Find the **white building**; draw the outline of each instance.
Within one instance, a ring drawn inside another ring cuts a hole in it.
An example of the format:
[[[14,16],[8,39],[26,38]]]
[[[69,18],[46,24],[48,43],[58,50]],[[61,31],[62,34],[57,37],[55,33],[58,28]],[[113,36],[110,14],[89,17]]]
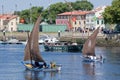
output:
[[[2,14],[4,15],[0,15],[0,30],[3,31],[1,30],[11,31],[9,32],[13,31],[17,31],[17,24],[19,24],[19,16],[11,14]]]
[[[96,22],[95,24],[96,28],[100,26],[101,27],[105,28],[104,20],[102,15],[106,7],[107,6],[101,6],[103,7],[99,7],[93,10],[94,12],[95,10]]]
[[[89,11],[86,15],[86,27],[84,28],[94,29],[96,25],[95,26],[96,21],[95,12],[93,11]]]
[[[102,14],[104,11],[106,7],[107,6],[102,6],[104,7],[99,7],[93,10],[88,12],[86,15],[86,28],[90,28],[90,29],[94,28],[101,27],[105,28],[104,20]]]

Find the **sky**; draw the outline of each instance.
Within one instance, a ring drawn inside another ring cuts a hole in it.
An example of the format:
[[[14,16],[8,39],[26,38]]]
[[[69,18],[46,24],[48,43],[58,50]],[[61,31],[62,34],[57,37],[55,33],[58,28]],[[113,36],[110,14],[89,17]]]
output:
[[[42,7],[46,8],[51,4],[53,4],[57,2],[66,2],[63,0],[0,0],[0,14],[5,13],[11,13],[15,11],[20,11],[26,9],[28,9],[32,6],[44,6]],[[89,1],[93,4],[95,8],[101,6],[107,5],[111,5],[112,1],[113,0],[87,0]],[[77,0],[66,0],[66,1],[70,2],[74,2]]]

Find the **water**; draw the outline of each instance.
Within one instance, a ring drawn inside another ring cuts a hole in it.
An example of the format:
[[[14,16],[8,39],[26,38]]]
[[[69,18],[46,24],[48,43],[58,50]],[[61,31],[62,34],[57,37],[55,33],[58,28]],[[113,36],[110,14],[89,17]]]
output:
[[[26,71],[24,66],[22,65],[21,61],[23,60],[24,50],[25,45],[15,45],[17,44],[12,45],[8,44],[9,45],[0,45],[0,80],[120,80],[120,70],[119,72],[120,66],[120,47],[112,48],[96,47],[96,51],[97,55],[98,55],[102,54],[106,59],[104,63],[87,64],[83,63],[81,57],[80,59],[81,53],[79,52],[80,53],[76,53],[58,52],[44,52],[44,49],[40,47],[42,55],[46,62],[49,63],[50,61],[54,61],[57,63],[62,64],[62,71],[58,72],[42,72]]]

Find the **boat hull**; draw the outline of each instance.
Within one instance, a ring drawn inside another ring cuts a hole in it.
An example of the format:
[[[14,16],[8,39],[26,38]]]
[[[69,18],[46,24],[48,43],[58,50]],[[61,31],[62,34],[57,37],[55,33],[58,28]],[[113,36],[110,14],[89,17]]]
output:
[[[49,66],[46,68],[42,68],[34,67],[33,68],[31,64],[27,64],[23,62],[22,62],[24,66],[25,66],[27,70],[36,71],[51,72],[60,71],[61,71],[62,66],[60,65],[56,65],[56,67],[52,68],[49,67]]]
[[[87,63],[95,62],[99,62],[103,63],[105,60],[105,58],[101,59],[97,57],[89,58],[87,56],[87,58],[83,56],[82,55],[83,62],[89,62]]]
[[[81,52],[82,48],[82,45],[44,45],[45,51],[61,51],[74,52]]]

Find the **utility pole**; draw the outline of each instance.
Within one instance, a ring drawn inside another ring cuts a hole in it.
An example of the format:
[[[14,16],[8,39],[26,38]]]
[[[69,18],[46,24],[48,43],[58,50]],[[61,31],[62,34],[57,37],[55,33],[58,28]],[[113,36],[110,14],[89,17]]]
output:
[[[49,13],[49,19],[47,19],[51,22],[49,23],[52,24],[52,18],[50,16],[51,12],[50,14],[50,5],[52,0],[49,0],[49,11],[48,9]]]
[[[15,13],[13,14],[17,15],[17,4],[15,4]]]
[[[4,6],[2,4],[2,15],[4,15]]]
[[[32,23],[32,4],[30,2],[30,23]]]

